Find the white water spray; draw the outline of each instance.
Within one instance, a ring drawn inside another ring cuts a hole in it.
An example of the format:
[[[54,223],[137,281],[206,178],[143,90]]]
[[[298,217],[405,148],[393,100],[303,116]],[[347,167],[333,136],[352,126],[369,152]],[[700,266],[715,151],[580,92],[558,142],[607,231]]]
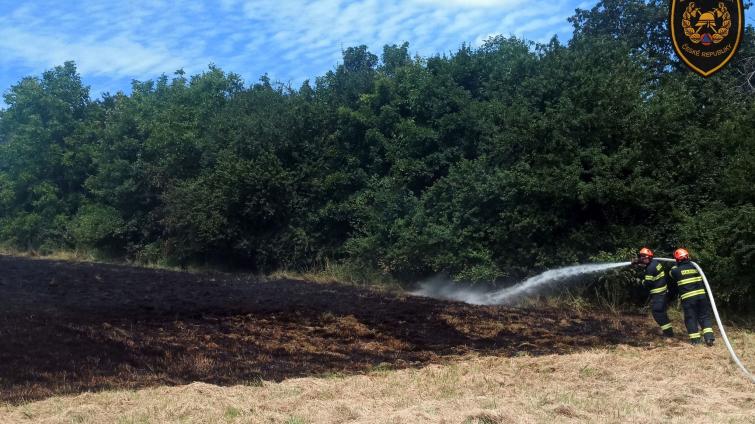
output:
[[[429,281],[421,284],[420,288],[410,294],[420,296],[450,300],[455,300],[477,305],[494,305],[512,302],[524,296],[533,294],[561,280],[583,274],[587,274],[630,265],[632,262],[617,262],[613,263],[588,264],[571,266],[547,271],[526,280],[513,286],[490,292],[486,292],[481,290],[462,286],[452,283],[440,283],[436,281]]]

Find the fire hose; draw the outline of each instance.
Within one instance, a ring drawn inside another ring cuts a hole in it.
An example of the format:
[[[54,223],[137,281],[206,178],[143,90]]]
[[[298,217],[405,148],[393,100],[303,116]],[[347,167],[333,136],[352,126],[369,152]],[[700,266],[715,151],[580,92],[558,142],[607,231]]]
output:
[[[691,261],[691,264],[695,267],[702,277],[706,290],[721,336],[724,341],[730,355],[733,360],[745,375],[749,378],[752,383],[755,383],[755,378],[751,372],[744,366],[739,358],[734,351],[728,338],[718,312],[709,283],[703,271],[697,263]],[[665,258],[655,258],[659,260],[669,262],[677,262],[673,259]]]

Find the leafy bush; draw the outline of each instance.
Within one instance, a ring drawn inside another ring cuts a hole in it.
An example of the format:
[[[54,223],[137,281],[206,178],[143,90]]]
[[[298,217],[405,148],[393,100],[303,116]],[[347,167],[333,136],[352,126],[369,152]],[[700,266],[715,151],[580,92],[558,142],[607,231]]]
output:
[[[6,109],[0,112],[0,242],[22,249],[82,248],[152,263],[205,264],[241,267],[263,272],[283,268],[305,271],[330,263],[359,274],[355,280],[386,277],[411,280],[442,272],[462,281],[514,281],[551,267],[627,257],[644,244],[667,254],[683,244],[700,260],[723,303],[745,310],[755,302],[753,175],[755,165],[755,104],[753,93],[742,89],[743,63],[735,62],[711,78],[699,79],[673,58],[667,42],[666,3],[655,0],[602,1],[590,10],[578,10],[570,20],[575,30],[568,44],[554,39],[544,45],[496,35],[477,48],[465,45],[451,55],[411,58],[408,44],[385,46],[381,60],[364,46],[348,48],[337,68],[297,89],[273,83],[266,77],[247,87],[239,77],[214,66],[195,76],[181,72],[134,84],[130,95],[120,93],[92,101],[72,61],[21,81],[5,92]],[[593,296],[612,304],[639,302],[642,295],[630,273],[615,273],[590,286]],[[748,27],[738,56],[752,55],[755,49],[752,27]]]

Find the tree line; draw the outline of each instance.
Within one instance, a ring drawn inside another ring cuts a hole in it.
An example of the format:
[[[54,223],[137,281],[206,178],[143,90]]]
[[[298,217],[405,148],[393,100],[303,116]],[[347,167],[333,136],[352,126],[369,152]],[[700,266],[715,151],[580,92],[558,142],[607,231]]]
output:
[[[84,249],[105,257],[140,261],[233,266],[259,271],[313,268],[329,261],[345,261],[409,280],[445,271],[458,280],[481,281],[516,279],[549,267],[595,260],[625,258],[643,245],[667,254],[680,245],[688,248],[717,285],[717,295],[732,307],[746,309],[755,303],[755,96],[746,80],[755,50],[753,27],[748,27],[737,58],[716,76],[704,79],[687,70],[672,54],[666,27],[668,6],[665,0],[604,0],[591,9],[575,11],[572,39],[539,44],[513,37],[494,36],[479,47],[464,45],[452,53],[423,58],[410,55],[409,44],[385,46],[380,57],[363,46],[347,48],[335,69],[298,87],[271,82],[266,76],[248,87],[238,75],[213,66],[192,77],[181,71],[149,81],[133,81],[131,93],[104,94],[94,100],[72,61],[21,81],[5,92],[6,109],[0,111],[0,242],[23,250]]]

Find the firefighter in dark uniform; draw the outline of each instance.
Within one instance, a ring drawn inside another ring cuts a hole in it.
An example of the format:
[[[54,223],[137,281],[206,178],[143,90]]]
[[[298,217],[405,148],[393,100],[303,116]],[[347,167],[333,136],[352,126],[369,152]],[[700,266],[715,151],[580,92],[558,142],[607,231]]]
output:
[[[671,337],[674,335],[672,327],[666,311],[667,309],[667,296],[668,292],[666,272],[661,262],[653,258],[654,254],[649,248],[642,248],[638,255],[637,263],[645,267],[643,283],[649,289],[651,297],[650,302],[653,317],[662,330],[664,337]]]
[[[714,343],[714,338],[709,301],[707,297],[702,277],[696,267],[691,263],[690,256],[687,250],[680,248],[674,252],[674,257],[677,263],[669,272],[671,280],[678,286],[679,294],[684,314],[684,319],[691,344],[701,344],[701,337],[709,347]]]

